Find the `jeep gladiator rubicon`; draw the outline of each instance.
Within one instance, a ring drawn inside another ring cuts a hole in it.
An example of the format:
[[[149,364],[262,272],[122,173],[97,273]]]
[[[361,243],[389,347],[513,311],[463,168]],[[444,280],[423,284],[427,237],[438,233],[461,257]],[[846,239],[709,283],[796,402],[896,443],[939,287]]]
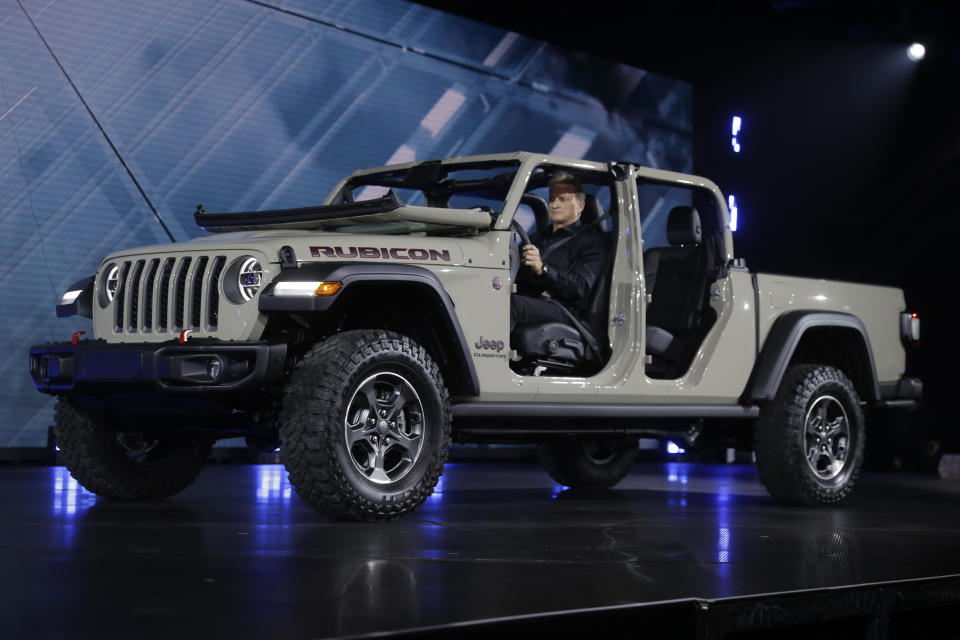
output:
[[[618,162],[601,163],[519,152],[424,161],[357,171],[337,184],[323,205],[289,210],[216,214],[198,207],[194,217],[207,234],[187,242],[117,251],[63,295],[57,314],[90,316],[94,338],[31,347],[29,367],[35,386],[58,397],[54,432],[65,464],[79,483],[94,493],[116,499],[161,499],[183,490],[199,474],[217,438],[245,436],[249,445],[279,451],[293,487],[308,504],[336,518],[386,520],[416,509],[433,492],[453,441],[534,442],[551,477],[570,487],[609,487],[621,480],[637,456],[637,438],[729,434],[751,437],[761,479],[775,499],[788,504],[830,504],[849,494],[862,465],[865,442],[864,407],[913,403],[920,396],[921,382],[905,376],[905,347],[919,340],[919,319],[908,312],[900,289],[755,273],[735,257],[725,200],[709,179]],[[586,186],[580,233],[599,233],[604,249],[601,272],[584,303],[584,311],[557,322],[509,329],[510,301],[528,232],[548,226],[547,181],[557,172],[573,173]]]

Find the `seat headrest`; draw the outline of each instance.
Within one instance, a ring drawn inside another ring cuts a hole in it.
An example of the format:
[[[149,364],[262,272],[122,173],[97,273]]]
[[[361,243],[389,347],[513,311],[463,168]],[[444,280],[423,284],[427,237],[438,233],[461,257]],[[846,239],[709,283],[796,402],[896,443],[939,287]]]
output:
[[[596,196],[587,193],[585,200],[585,205],[580,217],[581,224],[585,225],[590,224],[597,220],[605,214],[599,201]]]
[[[691,206],[677,206],[670,211],[667,224],[667,240],[672,245],[695,245],[700,243],[702,238],[700,217],[696,209]]]
[[[536,225],[535,229],[543,229],[550,225],[549,213],[548,206],[544,199],[534,194],[528,193],[524,193],[521,198],[521,203],[530,207],[533,213]]]

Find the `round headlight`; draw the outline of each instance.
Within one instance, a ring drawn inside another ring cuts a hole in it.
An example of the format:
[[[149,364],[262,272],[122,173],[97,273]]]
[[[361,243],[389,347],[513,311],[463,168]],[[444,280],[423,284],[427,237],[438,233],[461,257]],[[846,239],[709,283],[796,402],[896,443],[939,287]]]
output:
[[[110,268],[107,274],[105,290],[108,302],[112,302],[116,294],[119,284],[119,269],[118,265],[114,264]]]
[[[114,299],[118,290],[120,278],[119,273],[120,272],[119,265],[112,263],[105,269],[104,274],[99,284],[97,297],[101,307],[106,308]]]
[[[256,294],[261,284],[262,276],[262,269],[258,260],[252,257],[246,257],[241,263],[237,277],[238,290],[244,301],[251,301]]]

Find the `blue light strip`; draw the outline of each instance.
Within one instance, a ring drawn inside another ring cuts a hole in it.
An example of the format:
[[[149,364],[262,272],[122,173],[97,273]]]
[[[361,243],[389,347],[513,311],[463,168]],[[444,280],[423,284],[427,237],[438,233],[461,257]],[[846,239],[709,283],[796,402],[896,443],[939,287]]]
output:
[[[728,197],[728,206],[730,218],[729,226],[731,231],[736,231],[738,224],[738,208],[737,210],[735,195],[731,194]]]

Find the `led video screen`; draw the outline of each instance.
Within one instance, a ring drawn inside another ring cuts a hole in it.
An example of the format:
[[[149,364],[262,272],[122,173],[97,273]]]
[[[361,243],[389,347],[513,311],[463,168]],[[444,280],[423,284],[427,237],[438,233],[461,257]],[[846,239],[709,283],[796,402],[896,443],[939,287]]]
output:
[[[319,203],[339,178],[357,168],[454,155],[523,150],[600,160],[628,160],[671,170],[690,171],[692,158],[692,88],[686,83],[564,49],[514,33],[399,0],[304,0],[152,2],[121,0],[0,0],[0,329],[3,420],[0,424],[0,447],[44,447],[54,400],[35,391],[27,371],[27,350],[31,344],[68,340],[75,331],[92,331],[86,318],[57,319],[53,309],[70,283],[93,273],[106,252],[122,248],[184,240],[202,233],[192,220],[197,204],[217,212],[305,206]]]

